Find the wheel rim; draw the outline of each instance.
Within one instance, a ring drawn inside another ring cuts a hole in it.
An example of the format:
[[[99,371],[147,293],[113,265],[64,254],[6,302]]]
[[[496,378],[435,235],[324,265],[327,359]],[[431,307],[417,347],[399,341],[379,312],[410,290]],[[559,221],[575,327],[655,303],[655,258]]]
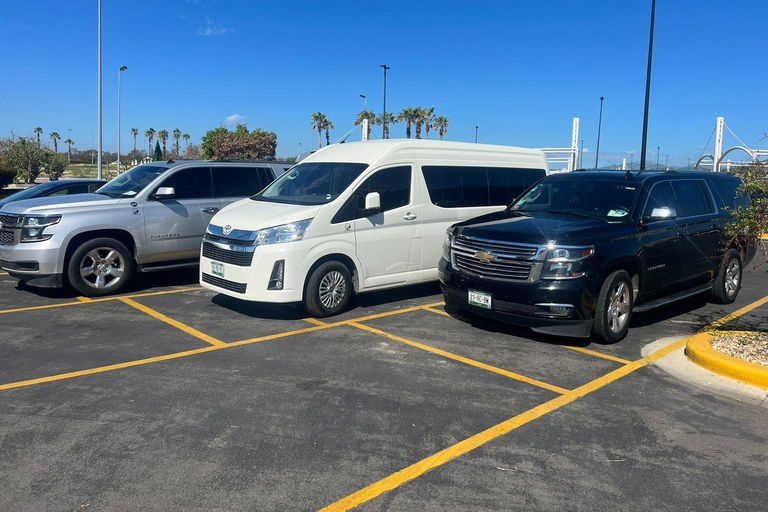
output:
[[[125,270],[125,262],[118,251],[110,247],[98,247],[90,251],[83,256],[80,262],[79,269],[80,275],[85,283],[89,286],[95,289],[110,289],[116,287],[123,277]]]
[[[728,296],[733,296],[738,291],[740,282],[740,265],[738,260],[734,258],[729,262],[726,270],[725,283],[725,291]]]
[[[346,280],[342,273],[338,271],[331,271],[325,275],[321,281],[319,288],[319,296],[321,304],[327,309],[332,309],[338,307],[342,302],[346,296],[347,286]]]
[[[614,286],[610,296],[610,300],[607,311],[607,321],[609,329],[614,333],[620,333],[625,327],[629,319],[630,308],[630,293],[629,288],[625,282],[620,282]]]

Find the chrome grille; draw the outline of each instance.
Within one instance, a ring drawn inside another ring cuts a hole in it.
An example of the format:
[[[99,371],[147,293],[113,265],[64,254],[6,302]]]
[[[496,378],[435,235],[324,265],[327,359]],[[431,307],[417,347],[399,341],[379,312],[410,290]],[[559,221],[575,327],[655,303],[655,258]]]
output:
[[[202,256],[219,262],[226,263],[238,266],[246,267],[251,265],[254,255],[253,251],[238,251],[225,249],[208,242],[203,242],[202,249]]]
[[[202,281],[215,286],[231,291],[238,293],[246,293],[247,284],[243,283],[238,283],[214,276],[204,273],[202,275]]]
[[[454,252],[456,267],[460,270],[474,274],[483,277],[510,280],[527,280],[534,265],[530,264],[520,263],[508,260],[503,260],[499,258],[493,261],[484,261],[472,256],[467,256]]]
[[[472,255],[481,251],[490,252],[496,255],[514,259],[529,260],[536,259],[541,249],[540,246],[493,241],[462,236],[457,236],[454,241],[454,248]]]
[[[488,279],[524,281],[537,279],[540,272],[540,264],[536,265],[543,253],[543,246],[510,243],[459,236],[454,239],[452,247],[452,254],[454,266],[460,271]],[[539,269],[532,275],[535,268]]]
[[[14,241],[14,233],[13,231],[9,231],[3,230],[4,231],[0,231],[0,245],[12,245]]]
[[[0,214],[0,224],[6,227],[20,227],[22,220],[22,216],[5,214]]]

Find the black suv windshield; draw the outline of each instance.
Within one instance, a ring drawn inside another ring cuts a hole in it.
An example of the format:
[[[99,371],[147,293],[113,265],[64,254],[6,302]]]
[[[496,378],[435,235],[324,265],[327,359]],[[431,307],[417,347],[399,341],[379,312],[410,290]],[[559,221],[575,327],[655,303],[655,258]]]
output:
[[[299,164],[284,174],[262,192],[250,198],[254,200],[301,205],[313,205],[329,203],[337,197],[367,168],[369,164],[359,163],[351,163],[310,162],[303,164]]]
[[[132,197],[136,195],[157,177],[169,168],[155,164],[147,164],[138,166],[118,176],[97,190],[96,193],[106,195],[113,198]]]
[[[589,180],[573,176],[572,178],[544,180],[532,188],[510,207],[510,211],[533,212],[544,212],[558,214],[569,214],[594,217],[613,222],[624,222],[630,219],[640,186],[636,183],[628,183],[623,180]]]

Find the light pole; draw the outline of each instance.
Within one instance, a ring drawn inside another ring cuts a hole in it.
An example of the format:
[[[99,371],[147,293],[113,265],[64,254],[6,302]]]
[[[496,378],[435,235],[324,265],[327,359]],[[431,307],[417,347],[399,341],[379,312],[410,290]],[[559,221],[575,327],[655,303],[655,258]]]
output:
[[[584,141],[582,138],[581,142],[581,146],[579,156],[579,168],[582,169],[583,169],[583,155],[584,145]]]
[[[660,147],[657,146],[657,153],[656,168],[657,172],[659,169],[659,163]]]
[[[688,158],[688,162],[686,171],[687,170],[690,170],[690,160],[692,159]]]
[[[386,138],[385,137],[386,129],[386,104],[387,82],[387,70],[392,69],[385,64],[379,66],[384,69],[384,93],[383,102],[382,125],[382,139]]]
[[[665,170],[668,170],[668,156],[670,155],[665,155]]]
[[[364,111],[367,111],[367,96],[362,94],[359,96],[365,100],[365,104]]]
[[[646,164],[647,137],[649,110],[651,79],[652,62],[653,44],[656,0],[652,0],[652,7],[650,28],[649,45],[645,99],[641,155],[640,169],[641,171],[645,170]]]
[[[127,66],[120,66],[118,73],[118,141],[117,164],[117,174],[120,174],[120,168],[121,146],[121,78],[122,72],[128,69]]]
[[[633,166],[633,158],[634,154],[632,153],[630,156],[630,170],[632,170]]]
[[[476,129],[475,139],[475,143],[479,142],[478,141],[478,132],[479,126],[476,125],[475,127]]]
[[[98,120],[97,123],[98,143],[97,154],[97,179],[102,180],[102,39],[102,1],[98,0],[98,72],[97,115]]]
[[[599,123],[597,139],[596,158],[595,169],[598,169],[599,151],[600,147],[601,131],[601,126],[603,106],[604,96],[600,96],[600,106]]]

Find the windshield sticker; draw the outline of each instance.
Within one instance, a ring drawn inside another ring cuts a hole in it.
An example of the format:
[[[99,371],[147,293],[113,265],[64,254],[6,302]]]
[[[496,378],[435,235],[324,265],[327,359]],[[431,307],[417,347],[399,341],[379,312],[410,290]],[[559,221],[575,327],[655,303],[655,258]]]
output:
[[[615,210],[610,210],[607,214],[607,216],[612,217],[622,217],[627,216],[629,212],[627,210],[623,209],[613,209]]]

